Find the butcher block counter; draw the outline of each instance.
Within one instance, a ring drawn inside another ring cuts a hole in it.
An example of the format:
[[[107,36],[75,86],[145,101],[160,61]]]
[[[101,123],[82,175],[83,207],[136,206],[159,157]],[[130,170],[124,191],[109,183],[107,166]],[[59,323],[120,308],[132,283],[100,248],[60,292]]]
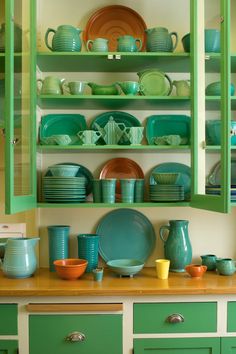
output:
[[[192,278],[186,273],[169,273],[169,280],[157,280],[154,268],[145,268],[139,273],[132,278],[126,277],[121,278],[108,270],[105,270],[103,280],[99,282],[94,281],[91,273],[83,275],[80,279],[72,281],[63,280],[58,277],[56,273],[52,272],[45,268],[42,268],[37,271],[33,277],[24,279],[11,279],[7,278],[0,272],[0,296],[81,296],[85,295],[94,296],[130,296],[153,295],[179,295],[230,294],[236,294],[236,275],[230,276],[225,276],[219,275],[214,272],[206,272],[202,278]]]

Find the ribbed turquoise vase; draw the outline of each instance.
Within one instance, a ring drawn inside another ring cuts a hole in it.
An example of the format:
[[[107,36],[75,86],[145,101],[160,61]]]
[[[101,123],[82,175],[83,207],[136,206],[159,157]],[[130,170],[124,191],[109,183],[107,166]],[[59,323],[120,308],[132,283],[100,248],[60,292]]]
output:
[[[51,272],[55,272],[55,268],[53,262],[58,259],[65,259],[69,257],[69,236],[70,226],[66,225],[51,225],[53,226],[48,226],[48,231],[49,253],[49,268]]]
[[[78,242],[78,257],[84,259],[88,260],[88,266],[87,264],[86,272],[90,272],[98,266],[98,251],[99,239],[99,235],[95,234],[80,234],[77,236]]]

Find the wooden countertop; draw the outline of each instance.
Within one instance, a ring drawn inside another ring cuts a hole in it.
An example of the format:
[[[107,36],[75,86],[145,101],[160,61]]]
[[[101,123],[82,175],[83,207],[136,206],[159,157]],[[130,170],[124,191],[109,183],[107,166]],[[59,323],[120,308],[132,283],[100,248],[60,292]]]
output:
[[[197,294],[201,295],[208,294],[236,294],[236,274],[232,276],[222,276],[218,275],[214,272],[206,272],[202,279],[192,278],[186,273],[170,273],[168,280],[160,280],[155,277],[155,268],[144,268],[140,273],[131,278],[120,278],[116,275],[106,270],[102,282],[94,282],[92,274],[84,274],[83,277],[75,281],[68,281],[59,279],[56,273],[52,273],[47,269],[39,269],[33,277],[24,279],[12,279],[6,278],[0,271],[0,296],[80,296],[84,295],[95,296],[121,296],[162,295],[166,294],[171,295],[182,295]]]

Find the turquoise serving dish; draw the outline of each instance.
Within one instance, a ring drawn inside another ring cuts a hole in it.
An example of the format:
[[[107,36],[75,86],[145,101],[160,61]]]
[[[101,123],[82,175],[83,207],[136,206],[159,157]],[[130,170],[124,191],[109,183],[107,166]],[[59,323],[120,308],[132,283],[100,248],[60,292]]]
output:
[[[107,266],[114,272],[120,276],[128,276],[132,277],[140,271],[141,271],[144,266],[144,263],[138,260],[134,259],[119,259],[115,260],[112,260],[107,262]]]
[[[99,115],[94,118],[90,125],[90,129],[97,130],[96,125],[97,123],[103,129],[108,122],[111,116],[112,116],[115,122],[119,124],[119,123],[123,123],[126,127],[140,127],[141,125],[140,121],[134,116],[126,112],[118,111],[113,111],[109,112],[106,112]],[[125,136],[123,135],[120,140],[118,144],[119,145],[130,145],[129,139]],[[101,145],[105,145],[105,141],[101,138],[97,141],[97,144]]]
[[[76,144],[76,145],[80,144],[78,138],[74,139],[79,131],[87,129],[86,121],[84,116],[79,114],[49,114],[42,117],[41,122],[39,129],[39,138],[41,143],[46,144],[44,143],[48,141],[44,139],[57,135],[68,135],[71,140],[71,144]]]
[[[190,117],[186,115],[152,115],[147,118],[146,131],[146,137],[149,145],[153,145],[156,137],[160,137],[170,135],[179,135],[182,139],[185,144],[189,144],[190,140]]]
[[[155,246],[156,238],[154,229],[148,218],[143,214],[135,210],[125,208],[119,209],[110,212],[102,218],[96,229],[96,234],[100,235],[99,248],[99,254],[106,262],[117,259],[135,259],[144,263],[151,254]]]

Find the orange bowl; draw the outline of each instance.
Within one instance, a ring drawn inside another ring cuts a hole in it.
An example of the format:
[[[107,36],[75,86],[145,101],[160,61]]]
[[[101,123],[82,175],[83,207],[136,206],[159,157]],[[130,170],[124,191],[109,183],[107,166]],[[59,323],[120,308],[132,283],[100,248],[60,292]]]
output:
[[[63,259],[54,261],[55,269],[59,277],[66,280],[75,280],[82,276],[84,273],[86,269],[88,262],[87,260],[83,259],[75,259],[72,258],[68,259]]]

